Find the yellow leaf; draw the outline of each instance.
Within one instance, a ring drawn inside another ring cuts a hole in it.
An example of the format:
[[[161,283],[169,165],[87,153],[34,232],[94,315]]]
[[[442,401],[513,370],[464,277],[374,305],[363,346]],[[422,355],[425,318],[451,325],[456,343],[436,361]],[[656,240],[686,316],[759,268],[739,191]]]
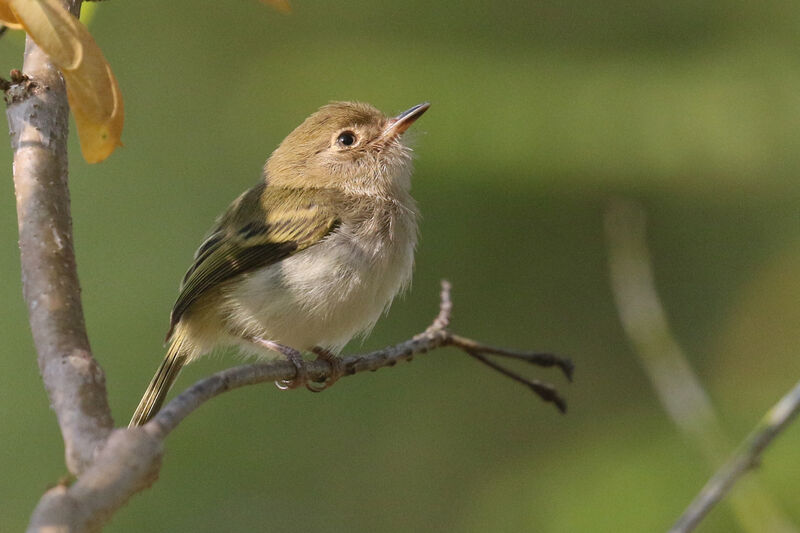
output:
[[[291,12],[291,6],[288,0],[259,0],[263,3],[270,6],[278,11],[282,13],[287,14]]]
[[[9,6],[7,1],[3,0],[4,1],[0,1],[0,23],[9,28],[14,29],[22,29],[22,26],[16,16],[11,10]]]
[[[58,0],[3,0],[17,17],[30,37],[36,42],[62,72],[66,83],[68,100],[77,126],[83,157],[90,163],[100,162],[110,155],[116,147],[121,145],[120,138],[124,120],[124,112],[121,94],[115,78],[99,47],[83,24],[64,9]]]
[[[97,82],[83,83],[87,78],[83,76],[74,76],[68,71],[63,72],[66,82],[68,99],[75,119],[83,156],[88,163],[98,163],[107,158],[117,146],[122,146],[121,137],[124,120],[124,106],[118,84],[109,66],[105,64],[105,79]],[[110,90],[111,104],[107,109],[98,92],[97,84],[105,84]]]
[[[17,16],[26,31],[60,69],[74,69],[81,63],[83,52],[80,31],[71,21],[75,20],[60,4],[59,0],[6,0],[11,9]]]

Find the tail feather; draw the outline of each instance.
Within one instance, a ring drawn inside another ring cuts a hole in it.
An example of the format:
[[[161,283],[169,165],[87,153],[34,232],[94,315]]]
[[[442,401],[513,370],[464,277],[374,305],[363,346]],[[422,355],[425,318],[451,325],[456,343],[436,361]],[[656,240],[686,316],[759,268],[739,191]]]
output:
[[[151,381],[132,417],[128,427],[141,426],[151,419],[161,408],[169,390],[176,379],[187,360],[187,355],[180,338],[176,338],[171,344],[162,362]]]

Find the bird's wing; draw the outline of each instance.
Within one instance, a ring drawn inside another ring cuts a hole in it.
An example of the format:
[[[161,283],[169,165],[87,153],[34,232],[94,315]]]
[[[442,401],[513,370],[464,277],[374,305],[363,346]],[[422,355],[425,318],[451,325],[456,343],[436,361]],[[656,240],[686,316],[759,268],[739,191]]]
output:
[[[276,263],[319,242],[339,225],[335,207],[335,193],[325,189],[303,190],[267,187],[261,183],[239,197],[219,220],[197,251],[192,265],[185,275],[179,296],[172,310],[170,321],[169,339],[175,326],[189,306],[209,289],[246,272]]]

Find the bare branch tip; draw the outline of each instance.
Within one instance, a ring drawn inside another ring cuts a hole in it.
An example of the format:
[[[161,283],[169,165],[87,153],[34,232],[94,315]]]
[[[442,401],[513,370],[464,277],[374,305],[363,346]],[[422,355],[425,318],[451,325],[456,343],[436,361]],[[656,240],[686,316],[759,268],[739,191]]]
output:
[[[438,331],[446,331],[448,328],[450,323],[452,308],[452,303],[450,295],[451,285],[448,281],[443,279],[441,283],[440,301],[439,312],[435,319],[422,335],[429,334]]]
[[[484,355],[474,349],[462,347],[466,353],[486,365],[498,372],[526,386],[547,403],[553,403],[563,415],[567,410],[566,401],[560,396],[554,386],[548,383],[529,379],[489,359]]]
[[[567,405],[565,401],[558,397],[559,401],[557,404],[556,404],[562,414],[567,414]]]
[[[508,351],[504,350],[496,354],[523,360],[531,364],[544,367],[556,366],[562,373],[569,382],[572,382],[574,373],[575,366],[573,362],[570,358],[564,357],[551,353],[544,352],[524,353],[515,354]],[[485,351],[489,353],[495,353],[490,350]]]
[[[467,338],[452,334],[451,336],[450,343],[466,351],[476,352],[483,355],[492,355],[520,360],[533,365],[544,367],[550,367],[554,366],[558,367],[570,383],[573,378],[575,365],[570,358],[562,357],[552,353],[546,352],[528,352],[518,351],[486,345]]]
[[[452,309],[451,291],[452,287],[449,281],[443,279],[441,282],[440,305],[441,309],[447,308],[448,312]]]
[[[549,403],[553,403],[562,414],[567,414],[567,405],[566,400],[559,395],[557,390],[552,385],[536,380],[525,380],[528,387],[544,401]]]
[[[558,360],[557,365],[570,383],[573,381],[574,372],[575,368],[574,362],[569,358],[554,356]]]

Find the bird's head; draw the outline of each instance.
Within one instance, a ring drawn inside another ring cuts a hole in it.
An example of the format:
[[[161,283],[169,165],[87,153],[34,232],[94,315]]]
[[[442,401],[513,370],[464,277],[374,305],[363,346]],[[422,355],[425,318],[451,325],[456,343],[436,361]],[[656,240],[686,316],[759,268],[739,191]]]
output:
[[[319,109],[289,134],[271,156],[265,166],[265,176],[269,185],[300,188],[307,187],[335,188],[357,194],[390,195],[399,190],[408,190],[410,186],[411,162],[411,151],[402,141],[402,133],[430,107],[428,103],[419,104],[393,117],[388,117],[369,104],[353,102],[334,102]]]

